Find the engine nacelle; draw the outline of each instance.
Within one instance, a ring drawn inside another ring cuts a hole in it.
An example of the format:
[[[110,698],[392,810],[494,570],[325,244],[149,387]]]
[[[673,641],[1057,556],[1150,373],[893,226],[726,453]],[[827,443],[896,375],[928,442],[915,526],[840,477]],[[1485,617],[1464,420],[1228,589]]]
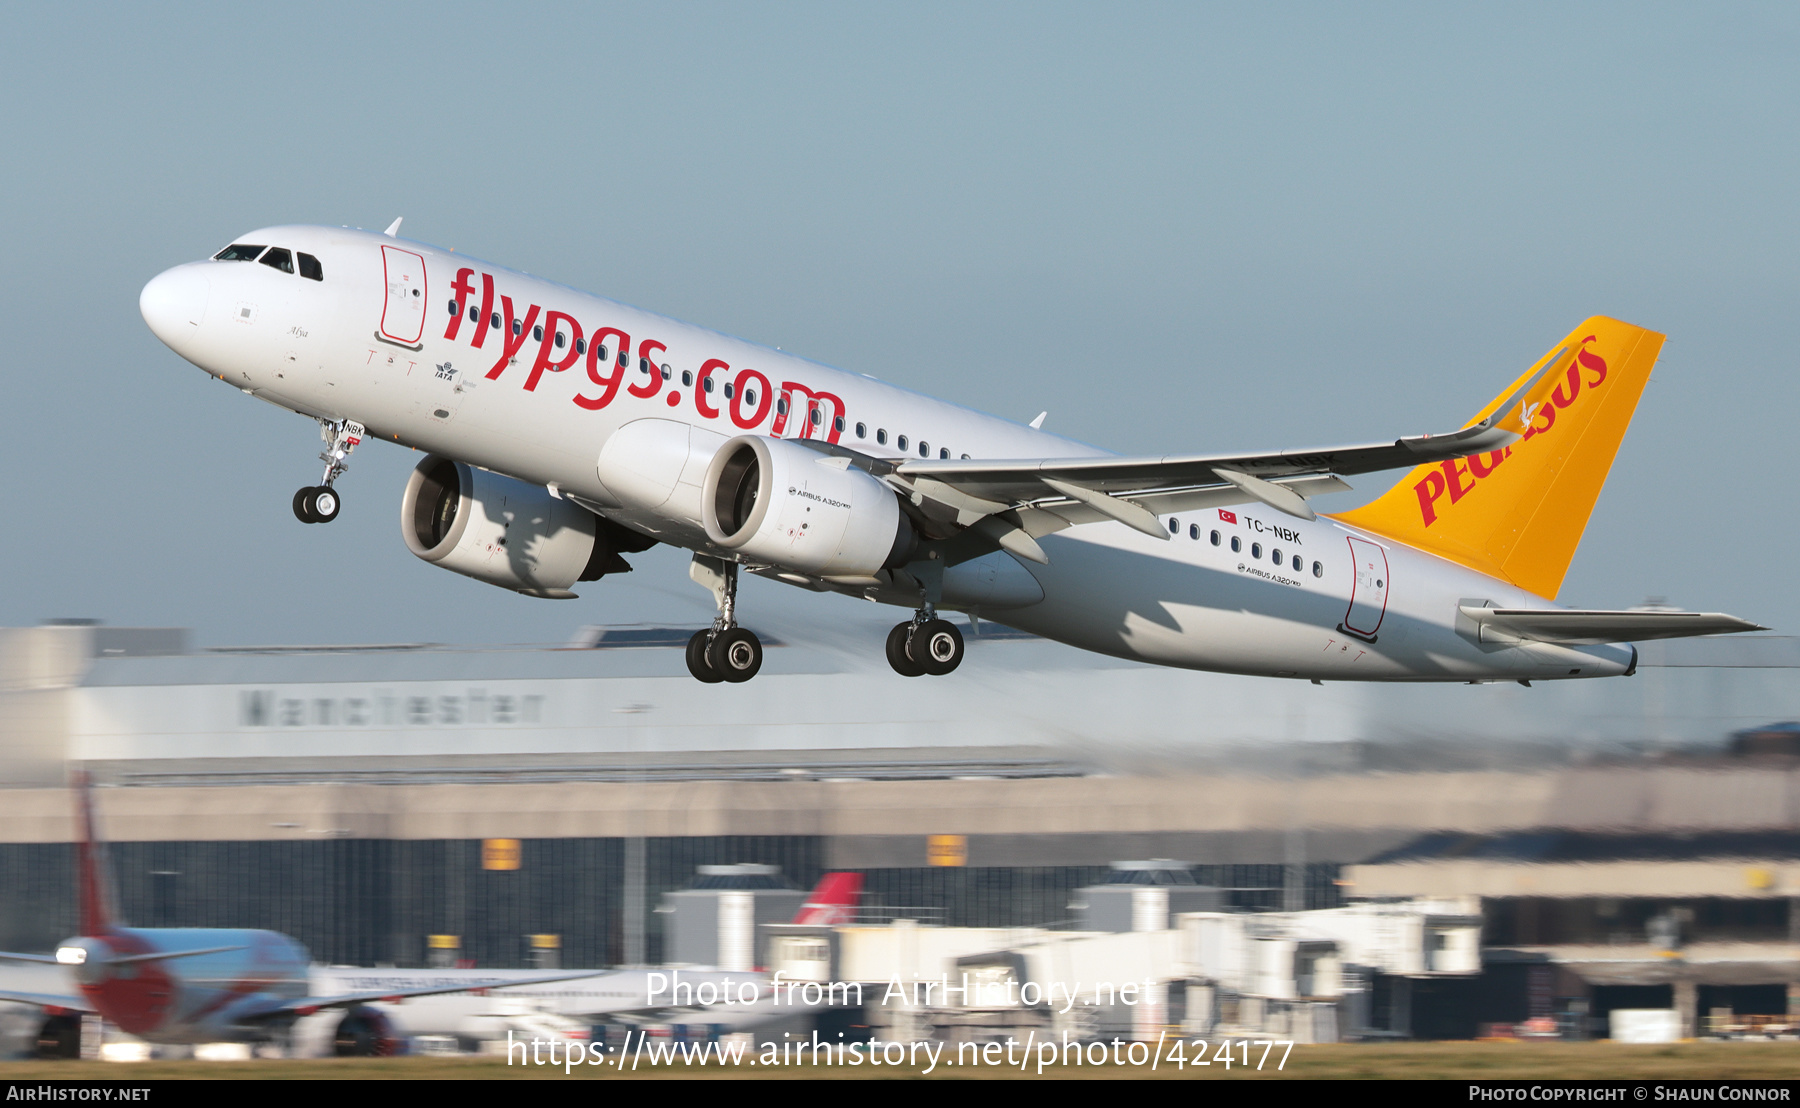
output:
[[[372,1007],[360,1006],[349,1009],[337,1025],[333,1037],[333,1054],[338,1057],[388,1057],[400,1053],[401,1041],[387,1015]]]
[[[703,522],[711,542],[756,561],[820,577],[863,577],[905,562],[915,542],[912,528],[899,507],[896,493],[865,471],[849,466],[847,458],[826,455],[792,441],[745,435],[729,441],[716,452],[706,472],[702,490]]]
[[[566,500],[551,496],[547,489],[436,456],[428,456],[414,469],[403,498],[401,518],[404,540],[415,555],[438,566],[530,596],[564,599],[576,597],[568,588],[578,581],[596,580],[605,573],[630,570],[618,555],[619,544],[607,541],[609,528],[596,515]]]

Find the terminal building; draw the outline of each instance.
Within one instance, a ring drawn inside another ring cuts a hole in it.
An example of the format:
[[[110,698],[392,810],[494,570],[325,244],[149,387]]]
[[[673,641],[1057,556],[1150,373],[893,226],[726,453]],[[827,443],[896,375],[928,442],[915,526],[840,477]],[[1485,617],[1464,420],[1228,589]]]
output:
[[[808,644],[805,629],[775,628],[758,682],[704,687],[687,676],[681,650],[692,627],[587,628],[559,647],[341,646],[191,649],[185,632],[72,622],[0,631],[0,882],[0,949],[45,950],[74,931],[69,765],[90,768],[124,915],[137,925],[266,927],[296,936],[320,962],[348,965],[601,966],[673,960],[664,899],[694,885],[699,866],[764,865],[801,892],[830,869],[865,873],[865,912],[927,928],[1082,930],[1095,910],[1083,891],[1118,883],[1115,861],[1181,859],[1181,914],[1336,911],[1437,897],[1480,919],[1480,974],[1424,975],[1403,990],[1372,981],[1367,1026],[1432,1038],[1476,1035],[1484,1024],[1592,1025],[1611,1008],[1674,1007],[1696,1029],[1716,1013],[1786,1015],[1800,970],[1800,764],[1777,743],[1733,743],[1733,734],[1800,717],[1800,641],[1774,635],[1643,644],[1636,677],[1520,685],[1327,685],[1193,673],[1100,658],[982,623],[957,674],[929,681],[900,679],[878,658]]]

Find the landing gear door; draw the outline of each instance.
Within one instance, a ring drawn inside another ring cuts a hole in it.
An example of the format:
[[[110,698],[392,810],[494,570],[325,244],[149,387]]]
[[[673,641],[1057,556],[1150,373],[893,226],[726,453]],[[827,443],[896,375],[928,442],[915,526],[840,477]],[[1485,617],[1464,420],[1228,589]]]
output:
[[[425,266],[424,259],[418,254],[395,247],[383,245],[382,250],[385,274],[386,299],[381,324],[381,336],[395,342],[410,346],[420,343],[424,326],[427,295]]]
[[[1353,564],[1353,577],[1350,603],[1344,623],[1345,630],[1367,638],[1374,638],[1385,614],[1390,583],[1388,566],[1385,551],[1380,545],[1350,536],[1348,540]]]

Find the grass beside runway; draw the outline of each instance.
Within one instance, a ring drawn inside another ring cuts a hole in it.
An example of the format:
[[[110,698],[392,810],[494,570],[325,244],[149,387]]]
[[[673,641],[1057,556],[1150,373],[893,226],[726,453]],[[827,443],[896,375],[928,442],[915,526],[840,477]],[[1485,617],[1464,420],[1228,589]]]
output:
[[[1800,1043],[1699,1042],[1660,1046],[1602,1043],[1426,1043],[1299,1045],[1290,1053],[1285,1070],[1273,1070],[1278,1047],[1262,1071],[1237,1065],[1177,1068],[1122,1065],[1047,1066],[1043,1078],[1247,1079],[1251,1080],[1336,1079],[1800,1079]],[[673,1065],[653,1066],[641,1060],[635,1072],[607,1066],[580,1067],[566,1079],[561,1066],[509,1066],[499,1058],[411,1058],[220,1062],[175,1061],[134,1063],[21,1061],[0,1063],[0,1082],[51,1079],[127,1081],[142,1079],[364,1079],[445,1080],[722,1078],[917,1079],[923,1066],[769,1066]],[[928,1078],[1029,1078],[1038,1076],[1034,1063],[1023,1076],[1017,1066],[949,1065],[942,1060]]]

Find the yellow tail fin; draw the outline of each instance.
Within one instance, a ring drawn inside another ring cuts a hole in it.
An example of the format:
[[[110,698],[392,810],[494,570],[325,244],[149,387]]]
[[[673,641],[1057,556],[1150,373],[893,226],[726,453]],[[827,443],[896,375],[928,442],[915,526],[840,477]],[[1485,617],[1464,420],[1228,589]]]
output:
[[[1524,439],[1501,451],[1419,466],[1376,501],[1336,517],[1344,522],[1436,554],[1553,600],[1558,592],[1665,336],[1605,317],[1589,318],[1468,422],[1480,422],[1536,376],[1518,411],[1502,420],[1524,433]]]

